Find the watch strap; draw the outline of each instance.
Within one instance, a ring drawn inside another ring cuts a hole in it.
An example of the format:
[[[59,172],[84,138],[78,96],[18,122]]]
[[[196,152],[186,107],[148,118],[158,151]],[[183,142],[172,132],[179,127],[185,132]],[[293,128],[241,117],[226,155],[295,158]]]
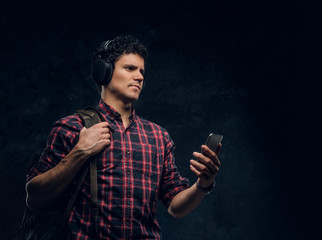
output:
[[[206,195],[210,194],[213,190],[215,186],[216,182],[215,184],[215,180],[209,187],[205,188],[201,187],[199,184],[199,178],[196,183],[196,187],[198,191],[200,191],[205,195]]]

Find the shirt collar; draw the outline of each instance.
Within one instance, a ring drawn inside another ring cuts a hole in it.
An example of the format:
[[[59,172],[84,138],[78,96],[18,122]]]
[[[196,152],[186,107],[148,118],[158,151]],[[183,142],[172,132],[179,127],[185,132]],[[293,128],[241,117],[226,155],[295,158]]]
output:
[[[101,99],[100,100],[98,104],[97,108],[103,115],[107,116],[110,120],[114,121],[116,119],[121,118],[121,116],[114,108],[107,104]],[[136,116],[134,106],[132,106],[132,110],[131,114],[129,118],[131,120],[135,120],[136,118]]]

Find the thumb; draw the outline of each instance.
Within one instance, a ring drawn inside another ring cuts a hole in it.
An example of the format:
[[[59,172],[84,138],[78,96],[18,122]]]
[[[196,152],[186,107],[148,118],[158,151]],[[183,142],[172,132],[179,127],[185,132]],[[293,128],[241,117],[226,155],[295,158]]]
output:
[[[86,132],[87,128],[85,127],[83,127],[80,132],[81,135],[85,130]]]

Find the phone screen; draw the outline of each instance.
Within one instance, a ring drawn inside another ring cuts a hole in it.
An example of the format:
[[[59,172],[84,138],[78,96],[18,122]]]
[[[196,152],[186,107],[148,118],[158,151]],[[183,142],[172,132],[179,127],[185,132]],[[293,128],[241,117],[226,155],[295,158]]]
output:
[[[208,137],[205,144],[206,145],[214,152],[216,153],[220,142],[222,141],[223,137],[223,135],[217,134],[215,134],[211,133]]]

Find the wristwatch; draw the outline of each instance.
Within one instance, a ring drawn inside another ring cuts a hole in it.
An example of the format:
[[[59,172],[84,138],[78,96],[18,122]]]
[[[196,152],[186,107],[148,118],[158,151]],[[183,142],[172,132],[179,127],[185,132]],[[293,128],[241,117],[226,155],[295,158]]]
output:
[[[204,195],[206,195],[210,194],[213,190],[213,187],[214,189],[216,182],[215,184],[215,180],[209,187],[205,188],[201,187],[199,184],[199,178],[196,183],[196,186],[197,190],[201,191]]]

